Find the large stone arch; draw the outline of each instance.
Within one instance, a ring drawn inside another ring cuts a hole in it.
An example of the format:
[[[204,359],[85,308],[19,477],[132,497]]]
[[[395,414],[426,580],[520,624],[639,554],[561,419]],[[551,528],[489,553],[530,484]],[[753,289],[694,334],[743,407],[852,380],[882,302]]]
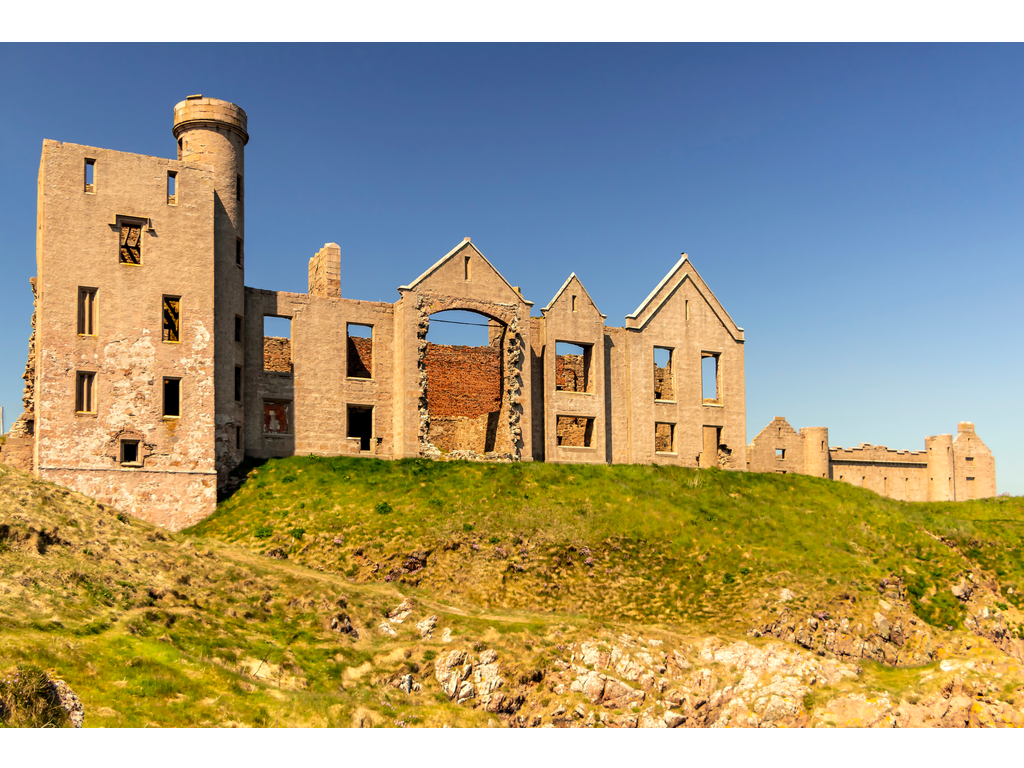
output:
[[[440,457],[441,451],[430,442],[430,414],[428,406],[426,355],[430,317],[441,312],[456,310],[477,313],[502,325],[501,355],[502,395],[498,419],[499,437],[495,445],[495,454],[513,461],[521,461],[524,445],[521,422],[523,415],[523,388],[526,345],[522,333],[524,323],[528,323],[528,307],[523,303],[490,302],[468,297],[422,293],[417,293],[413,302],[417,312],[417,351],[419,430],[419,451],[422,456]]]

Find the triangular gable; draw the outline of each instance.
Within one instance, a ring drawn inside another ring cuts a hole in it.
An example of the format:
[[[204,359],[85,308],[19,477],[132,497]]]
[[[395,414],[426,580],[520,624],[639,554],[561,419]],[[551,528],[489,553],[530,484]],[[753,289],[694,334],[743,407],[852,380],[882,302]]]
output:
[[[743,330],[735,323],[693,266],[687,254],[683,253],[680,259],[662,280],[634,312],[626,317],[626,326],[632,328],[643,328],[672,297],[686,279],[690,279],[698,293],[707,303],[735,340],[743,341]]]
[[[398,291],[414,290],[444,265],[450,261],[467,248],[471,249],[508,288],[515,298],[529,306],[533,306],[533,302],[526,300],[491,263],[467,237],[463,242],[459,244],[408,285],[399,286]]]
[[[570,275],[546,306],[540,310],[543,315],[547,313],[561,296],[569,287],[574,282],[578,287],[580,292],[584,295],[603,320],[608,316],[603,313],[602,314],[574,271]]]
[[[749,447],[753,447],[763,438],[769,441],[779,438],[779,429],[781,426],[784,434],[789,434],[800,435],[788,422],[784,417],[775,417],[751,442]]]

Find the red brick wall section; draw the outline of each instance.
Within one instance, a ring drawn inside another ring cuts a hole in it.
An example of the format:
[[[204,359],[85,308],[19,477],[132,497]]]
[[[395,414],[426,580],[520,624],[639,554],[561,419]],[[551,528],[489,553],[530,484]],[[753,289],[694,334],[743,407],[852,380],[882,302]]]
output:
[[[500,410],[502,396],[501,349],[496,347],[475,347],[428,344],[423,358],[427,376],[427,389],[428,411],[432,417],[474,417]]]
[[[655,452],[673,452],[673,430],[672,425],[664,423],[657,423],[655,427]]]
[[[592,440],[593,420],[581,417],[558,416],[556,420],[556,428],[557,444],[566,447],[590,447]]]
[[[355,337],[349,336],[347,343],[347,377],[371,378],[372,366],[372,339],[365,337]]]
[[[264,370],[269,371],[287,373],[292,373],[291,340],[287,338],[273,337],[264,337]]]

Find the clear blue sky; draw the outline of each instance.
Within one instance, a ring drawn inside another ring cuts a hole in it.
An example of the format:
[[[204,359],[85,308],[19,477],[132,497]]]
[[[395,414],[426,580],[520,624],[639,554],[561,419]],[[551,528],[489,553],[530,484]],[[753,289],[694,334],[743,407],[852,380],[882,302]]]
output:
[[[775,416],[786,416],[795,427],[828,425],[832,446],[869,442],[920,451],[925,435],[955,431],[958,420],[971,420],[996,456],[999,492],[1024,493],[1021,312],[1024,284],[1022,199],[1024,120],[1020,83],[1024,62],[1022,46],[860,45],[230,45],[44,46],[0,45],[0,253],[0,397],[8,427],[19,411],[31,306],[38,161],[43,138],[172,157],[172,106],[192,92],[234,101],[248,111],[246,277],[252,287],[305,292],[307,259],[328,240],[342,245],[343,296],[385,301],[467,235],[525,296],[541,308],[574,270],[613,326],[621,324],[685,251],[746,335],[747,441]]]

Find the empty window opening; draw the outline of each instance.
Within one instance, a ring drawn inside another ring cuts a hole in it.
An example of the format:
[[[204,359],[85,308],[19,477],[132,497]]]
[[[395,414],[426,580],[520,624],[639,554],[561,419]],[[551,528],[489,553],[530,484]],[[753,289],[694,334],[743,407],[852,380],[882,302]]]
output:
[[[594,418],[566,416],[556,416],[556,444],[563,447],[576,447],[589,448],[593,447]]]
[[[595,377],[594,372],[593,345],[578,344],[558,341],[556,345],[555,374],[555,385],[556,391],[593,393]]]
[[[241,239],[236,239],[236,264],[239,268],[243,266],[243,244]]]
[[[244,193],[243,177],[240,175],[236,175],[236,199],[242,202]]]
[[[178,147],[178,158],[180,161],[183,150],[183,140],[179,138],[177,143]]]
[[[685,300],[684,304],[685,310],[685,321],[689,322],[690,318],[690,304],[689,300]]]
[[[95,377],[95,372],[80,372],[76,373],[76,412],[85,413],[96,413]]]
[[[236,365],[234,375],[234,398],[236,402],[242,402],[242,367]]]
[[[674,437],[675,425],[670,423],[655,423],[655,453],[676,453],[674,441]]]
[[[353,378],[372,378],[373,364],[373,342],[372,335],[373,327],[369,325],[347,323],[347,376]]]
[[[264,315],[264,354],[263,371],[289,374],[293,372],[292,360],[291,319],[284,317]]]
[[[89,158],[85,158],[84,173],[84,192],[90,194],[95,193],[95,183],[94,178],[95,164],[96,160]]]
[[[290,419],[291,401],[274,401],[266,400],[264,403],[264,433],[271,435],[285,435],[290,434]]]
[[[96,335],[96,295],[97,289],[93,288],[84,288],[80,287],[78,297],[78,334],[91,336]]]
[[[167,178],[167,203],[170,205],[176,205],[177,203],[176,179],[177,173],[176,171],[168,171]]]
[[[366,406],[348,405],[348,417],[347,438],[352,439],[358,439],[361,453],[370,451],[373,434],[373,411],[372,406]]]
[[[788,472],[785,470],[776,470],[776,473],[785,475]]]
[[[572,312],[577,312],[577,296],[572,294],[571,299],[571,308]]]
[[[163,416],[166,418],[178,418],[181,414],[181,382],[180,378],[168,377],[163,377]]]
[[[669,348],[659,347],[654,347],[654,400],[659,401],[676,401],[673,367],[672,362],[673,350]]]
[[[464,258],[464,279],[468,281],[471,279],[471,258],[468,254]]]
[[[443,453],[465,451],[478,455],[494,452],[511,453],[514,449],[514,440],[504,396],[506,390],[504,378],[507,330],[504,323],[473,311],[449,310],[430,315],[426,346],[422,353],[422,364],[426,374],[426,402],[429,419],[427,442]]]
[[[242,427],[237,425],[235,426],[236,448],[238,450],[242,450],[243,446],[242,431]]]
[[[974,457],[970,457],[970,456],[965,458],[966,462],[971,463],[973,463]]]
[[[826,450],[826,443],[827,442],[823,441],[821,443],[821,450],[824,451]]]
[[[120,441],[120,463],[123,465],[141,465],[140,448],[140,441],[136,439],[124,439]]]
[[[702,398],[704,403],[717,403],[721,402],[719,377],[720,373],[719,358],[719,353],[702,352],[701,368],[702,380]]]
[[[166,342],[171,342],[176,343],[180,342],[180,327],[181,297],[177,296],[164,296],[162,303],[162,340]]]
[[[142,224],[122,222],[120,227],[119,250],[119,260],[121,264],[141,265],[141,240]]]
[[[726,455],[727,447],[721,444],[721,427],[714,425],[703,425],[702,434],[703,449],[699,459],[700,468],[721,467]]]
[[[241,344],[243,340],[243,318],[236,315],[234,321],[234,341]]]
[[[781,460],[785,460],[786,449],[782,448],[776,448],[775,453],[776,459]]]

